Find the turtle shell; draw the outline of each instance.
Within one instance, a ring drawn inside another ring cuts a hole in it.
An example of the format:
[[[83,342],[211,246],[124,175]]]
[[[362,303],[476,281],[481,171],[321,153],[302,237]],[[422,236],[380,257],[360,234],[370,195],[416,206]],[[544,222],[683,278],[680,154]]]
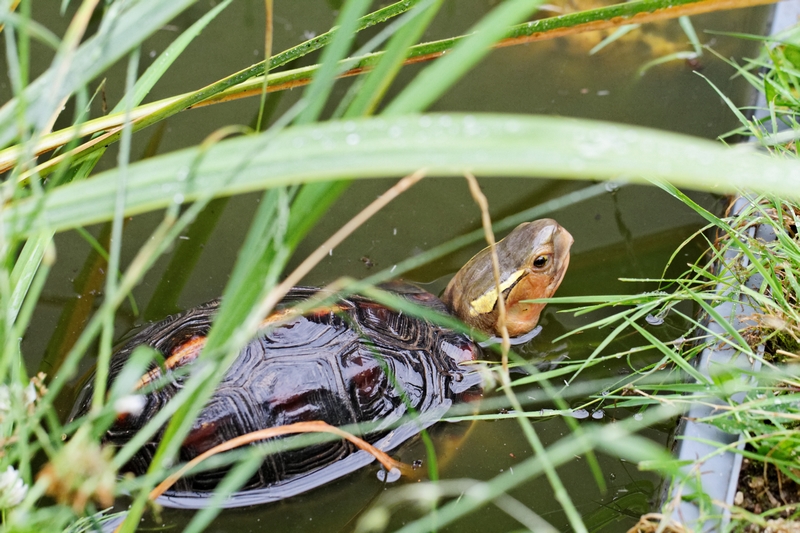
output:
[[[273,328],[251,340],[240,353],[197,418],[180,449],[180,461],[187,461],[223,442],[257,430],[304,421],[321,420],[335,426],[364,425],[367,432],[361,437],[387,452],[439,419],[452,403],[478,391],[480,381],[475,372],[459,364],[476,358],[480,349],[467,337],[360,297],[352,297]],[[371,463],[374,457],[342,439],[284,451],[266,455],[260,468],[244,488],[224,505],[233,507],[281,499],[309,490]],[[134,349],[140,345],[149,345],[162,353],[175,368],[188,363],[179,356],[189,345],[204,341],[220,301],[213,301],[154,324],[134,335],[111,359],[109,385],[120,372]],[[121,447],[180,390],[188,372],[170,372],[167,385],[144,396],[145,404],[140,413],[120,416],[104,437],[108,444]],[[177,507],[202,507],[227,470],[219,469],[199,473],[181,480],[159,500],[161,504]],[[416,303],[447,313],[444,303],[431,294],[411,285],[395,284],[390,288]],[[149,466],[164,428],[127,463],[126,470],[142,475]],[[93,387],[90,381],[79,395],[71,419],[89,412]],[[284,306],[310,297],[317,289],[294,288],[284,301]],[[149,376],[162,372],[153,362]],[[417,419],[401,418],[416,412]]]

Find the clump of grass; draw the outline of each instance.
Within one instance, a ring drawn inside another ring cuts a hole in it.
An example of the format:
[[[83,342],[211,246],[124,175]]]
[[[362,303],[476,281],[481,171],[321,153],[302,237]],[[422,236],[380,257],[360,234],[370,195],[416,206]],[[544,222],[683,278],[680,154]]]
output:
[[[650,342],[639,350],[659,350],[666,356],[656,365],[670,364],[679,373],[661,373],[657,383],[648,382],[655,376],[647,371],[596,399],[598,403],[612,401],[621,406],[680,405],[723,399],[709,416],[698,420],[740,437],[744,448],[726,450],[744,455],[745,468],[736,498],[729,510],[733,519],[728,528],[735,531],[794,530],[800,511],[800,456],[800,395],[800,306],[800,239],[798,235],[800,208],[795,200],[784,197],[748,195],[749,205],[738,215],[721,218],[709,213],[672,186],[661,186],[694,209],[710,222],[706,229],[716,231],[718,237],[708,243],[710,254],[676,279],[662,279],[660,289],[670,289],[636,297],[610,296],[598,304],[577,309],[582,313],[627,303],[636,305],[591,324],[596,327],[615,326],[608,340],[635,329]],[[778,158],[796,161],[798,132],[800,48],[797,44],[797,27],[771,40],[760,57],[737,70],[765,95],[765,103],[751,119],[728,102],[743,124],[731,134],[747,135]],[[689,364],[704,347],[732,347],[743,356],[759,363],[760,370],[746,373],[730,368],[704,377]],[[651,334],[640,324],[646,315],[662,317],[679,314],[687,323],[678,343],[666,343]],[[710,332],[704,322],[682,312],[675,303],[694,300],[707,316],[712,317],[725,326],[722,334]],[[733,326],[734,316],[722,316],[715,310],[722,302],[731,302],[737,310],[741,298],[755,309],[754,313],[738,317],[741,326]],[[578,368],[580,372],[602,358],[598,350]],[[705,512],[710,512],[702,492],[692,495]],[[656,516],[659,527],[671,527],[668,516]],[[681,370],[697,384],[681,384]],[[698,524],[719,518],[701,514]]]

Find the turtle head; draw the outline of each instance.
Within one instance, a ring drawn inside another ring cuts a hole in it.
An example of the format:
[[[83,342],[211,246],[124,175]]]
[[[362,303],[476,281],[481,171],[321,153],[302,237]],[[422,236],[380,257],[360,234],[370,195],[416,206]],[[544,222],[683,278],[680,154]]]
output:
[[[495,245],[500,267],[500,289],[506,301],[506,325],[510,336],[518,336],[529,332],[537,325],[541,311],[546,305],[542,303],[529,303],[524,300],[552,297],[560,284],[568,267],[573,237],[553,219],[543,219],[521,224]],[[468,325],[490,335],[500,335],[498,303],[498,291],[493,273],[490,249],[486,248],[474,256],[455,276],[447,286],[442,299],[451,311]]]

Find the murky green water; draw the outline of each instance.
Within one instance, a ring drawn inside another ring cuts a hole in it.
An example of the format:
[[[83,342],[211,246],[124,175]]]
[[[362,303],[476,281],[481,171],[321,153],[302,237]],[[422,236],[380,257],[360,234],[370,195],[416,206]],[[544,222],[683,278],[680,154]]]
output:
[[[497,50],[432,109],[436,110],[536,113],[595,118],[713,137],[736,126],[735,119],[707,82],[681,62],[662,65],[639,77],[637,71],[648,59],[688,47],[676,23],[671,22],[643,39],[617,43],[591,57],[586,53],[593,43],[574,38]],[[653,286],[618,281],[623,277],[659,277],[672,251],[704,223],[687,208],[651,187],[626,187],[552,214],[575,237],[572,264],[558,295],[637,292]],[[479,226],[479,214],[462,179],[424,180],[363,226],[308,276],[305,284],[325,284],[343,275],[363,277]],[[116,323],[120,336],[134,326],[218,296],[225,285],[260,195],[248,195],[212,204],[202,220],[171,251],[180,258],[163,257],[133,294],[142,314],[136,317],[127,305]],[[278,504],[224,512],[210,531],[300,531],[350,531],[360,513],[386,489],[375,477],[375,468],[369,468],[320,489]],[[258,60],[263,44],[263,1],[241,0],[233,3],[206,31],[152,93],[153,100],[197,88]],[[610,490],[601,495],[584,459],[578,458],[558,470],[573,500],[593,531],[622,531],[651,509],[660,479],[627,463],[601,455],[600,462]],[[65,326],[68,312],[79,304],[94,305],[80,275],[91,249],[75,232],[57,236],[58,261],[22,347],[32,370],[59,347],[51,338],[53,331],[74,332],[80,325]],[[477,423],[462,443],[441,434],[467,430],[451,425],[438,430],[437,442],[443,454],[442,478],[489,479],[532,454],[515,420]],[[250,124],[257,112],[257,98],[184,113],[167,121],[158,150],[159,154],[197,143],[224,124]],[[584,186],[573,182],[479,177],[496,220]],[[276,2],[275,49],[283,49],[331,27],[335,15],[329,2]],[[753,44],[702,30],[760,33],[766,11],[748,10],[694,18],[700,39],[725,56],[755,55]],[[385,180],[359,182],[345,194],[298,250],[290,269],[350,217],[389,186]],[[585,358],[599,333],[550,344],[559,335],[590,319],[557,313],[550,306],[542,322],[545,332],[522,352],[531,355],[552,350],[572,359]],[[497,2],[459,0],[448,3],[427,38],[449,36],[464,30]],[[538,478],[511,494],[559,529],[569,528],[546,480]],[[708,54],[701,58],[702,74],[738,103],[745,103],[749,93],[730,67]],[[482,245],[476,245],[412,272],[410,278],[439,288]],[[502,531],[518,529],[520,524],[495,507],[488,507],[445,530],[469,532]],[[204,0],[143,46],[143,69],[176,35],[208,10]],[[123,261],[129,261],[160,219],[160,214],[137,217],[126,225]],[[536,428],[545,444],[555,442],[568,432],[562,419],[537,421]],[[61,35],[66,24],[52,5],[36,4],[34,17]],[[593,368],[582,379],[604,379],[632,371],[625,359]],[[118,66],[108,80],[108,101],[117,102],[125,70]],[[166,509],[157,525],[179,526],[193,513]],[[153,127],[136,135],[132,153],[141,155],[156,131]],[[632,413],[607,409],[602,420],[584,419],[580,424],[603,424]],[[676,273],[701,252],[699,246],[691,245],[676,263]],[[402,449],[400,458],[410,461],[425,455],[418,442]],[[645,435],[666,444],[668,428],[652,428]],[[280,96],[279,113],[301,94],[296,90]],[[115,152],[110,149],[100,168],[113,167]],[[396,526],[416,515],[411,510],[395,517]],[[421,65],[403,71],[401,80],[409,80]],[[696,196],[706,206],[718,205],[709,195]],[[33,69],[43,68],[46,51],[36,50],[42,62]],[[540,400],[545,396],[535,388],[528,395]],[[677,49],[661,36],[675,39]]]

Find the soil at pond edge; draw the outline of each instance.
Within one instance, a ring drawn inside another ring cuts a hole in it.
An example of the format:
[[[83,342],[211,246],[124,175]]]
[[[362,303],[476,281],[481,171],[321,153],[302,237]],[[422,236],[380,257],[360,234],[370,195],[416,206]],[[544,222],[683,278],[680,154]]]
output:
[[[800,521],[797,521],[798,507],[800,500],[800,485],[784,475],[774,465],[766,465],[762,462],[744,458],[739,479],[738,489],[734,501],[736,506],[755,514],[760,514],[767,510],[785,507],[782,512],[769,516],[765,529],[754,523],[747,526],[743,531],[748,532],[800,533]]]

